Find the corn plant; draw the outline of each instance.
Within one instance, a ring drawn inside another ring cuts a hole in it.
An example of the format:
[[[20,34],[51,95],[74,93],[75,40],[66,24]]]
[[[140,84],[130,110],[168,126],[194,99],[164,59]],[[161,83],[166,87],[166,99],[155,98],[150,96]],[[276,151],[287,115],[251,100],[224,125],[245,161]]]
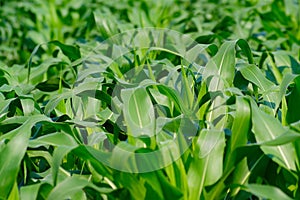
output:
[[[188,200],[203,199],[300,199],[299,183],[300,131],[298,105],[300,100],[299,1],[226,1],[136,1],[126,0],[118,2],[97,0],[93,1],[52,1],[42,2],[36,0],[32,2],[1,1],[0,42],[1,61],[0,66],[0,199],[184,199]]]

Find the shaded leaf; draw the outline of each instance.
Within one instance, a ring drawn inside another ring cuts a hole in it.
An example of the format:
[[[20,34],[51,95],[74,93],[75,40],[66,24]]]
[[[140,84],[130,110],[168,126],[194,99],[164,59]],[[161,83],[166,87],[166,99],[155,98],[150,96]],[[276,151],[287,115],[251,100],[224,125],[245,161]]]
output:
[[[81,55],[78,47],[64,44],[56,40],[54,41],[49,42],[49,44],[52,44],[59,47],[62,50],[63,54],[67,56],[70,60],[72,62],[82,57],[81,56]]]

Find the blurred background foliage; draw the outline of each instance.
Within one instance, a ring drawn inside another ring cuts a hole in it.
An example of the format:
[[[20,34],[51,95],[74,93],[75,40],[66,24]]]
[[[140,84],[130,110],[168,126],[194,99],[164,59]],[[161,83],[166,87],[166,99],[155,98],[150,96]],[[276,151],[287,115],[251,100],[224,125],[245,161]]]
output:
[[[268,0],[264,1],[252,0],[235,1],[225,0],[199,0],[181,1],[171,0],[157,1],[153,0],[145,1],[122,0],[118,1],[93,0],[73,0],[69,1],[55,0],[41,1],[37,0],[29,1],[8,1],[2,0],[0,12],[1,16],[0,26],[1,62],[9,65],[25,63],[36,46],[53,40],[58,40],[63,43],[73,44],[97,41],[102,41],[111,36],[121,32],[135,28],[152,27],[167,28],[191,35],[200,43],[221,43],[226,39],[233,39],[242,38],[247,40],[255,51],[274,50],[286,50],[296,53],[300,41],[299,25],[299,6],[296,0]],[[43,46],[43,51],[51,55],[53,49]],[[38,53],[41,57],[43,52]]]

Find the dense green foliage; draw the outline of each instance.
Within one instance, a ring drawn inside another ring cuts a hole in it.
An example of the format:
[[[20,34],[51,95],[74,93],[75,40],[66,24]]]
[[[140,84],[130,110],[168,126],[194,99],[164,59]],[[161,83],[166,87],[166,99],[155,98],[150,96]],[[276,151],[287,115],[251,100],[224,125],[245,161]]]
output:
[[[0,199],[190,199],[300,199],[300,63],[300,17],[299,0],[185,0],[143,1],[125,0],[116,1],[98,0],[80,0],[16,1],[0,1]],[[160,32],[155,30],[163,31],[165,44],[158,48],[140,49],[134,47],[152,47],[151,37]],[[141,155],[160,151],[156,158],[161,159],[157,163]],[[129,39],[138,38],[132,47]],[[138,28],[153,27],[162,29],[138,29]]]

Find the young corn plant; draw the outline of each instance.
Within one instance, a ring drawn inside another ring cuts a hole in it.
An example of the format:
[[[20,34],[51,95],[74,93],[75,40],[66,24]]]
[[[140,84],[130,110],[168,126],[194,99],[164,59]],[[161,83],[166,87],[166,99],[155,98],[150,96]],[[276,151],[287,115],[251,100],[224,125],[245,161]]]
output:
[[[121,1],[117,4],[111,1],[50,1],[44,4],[37,2],[1,2],[0,40],[1,44],[0,81],[0,199],[184,199],[189,200],[204,199],[300,199],[299,182],[300,132],[298,106],[300,100],[299,29],[299,4],[295,1],[169,1]]]

